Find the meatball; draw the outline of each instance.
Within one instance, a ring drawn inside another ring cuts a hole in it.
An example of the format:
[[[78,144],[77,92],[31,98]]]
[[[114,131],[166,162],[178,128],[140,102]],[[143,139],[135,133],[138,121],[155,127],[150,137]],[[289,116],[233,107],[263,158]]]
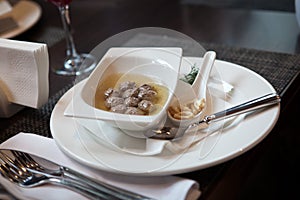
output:
[[[122,113],[126,113],[124,112],[128,109],[127,108],[124,104],[119,104],[119,105],[113,107],[112,106],[110,110],[111,112]]]
[[[139,92],[138,89],[139,88],[134,88],[132,89],[127,89],[127,90],[123,92],[122,97],[124,98],[133,97],[137,97]]]
[[[129,97],[124,100],[124,104],[129,107],[137,107],[139,102],[139,99],[135,97]]]
[[[157,94],[158,93],[153,90],[143,90],[139,92],[138,97],[143,100],[147,100],[151,101]]]
[[[143,111],[148,113],[152,111],[153,111],[154,107],[153,103],[150,101],[146,100],[142,100],[142,101],[138,103],[138,108]]]
[[[113,88],[109,88],[104,92],[104,96],[106,100],[108,97],[119,97],[120,96],[120,92],[116,90],[113,89]]]
[[[131,81],[124,81],[126,82],[122,82],[119,86],[119,90],[122,92],[123,92],[129,89],[133,89],[137,87],[136,83]]]
[[[143,84],[138,87],[136,83],[132,81],[126,81],[121,83],[117,89],[112,88],[108,88],[104,93],[105,100],[104,103],[107,109],[112,112],[125,114],[136,115],[147,115],[152,112],[156,108],[154,103],[156,99],[157,93],[154,87],[148,84]]]
[[[147,84],[144,84],[140,86],[139,89],[141,91],[150,90],[154,90],[151,88],[153,87]]]
[[[110,97],[108,98],[107,98],[105,102],[105,106],[108,108],[114,107],[120,104],[123,104],[124,103],[124,99],[119,97]]]
[[[136,115],[143,115],[144,114],[143,111],[142,111],[139,109],[135,107],[128,107],[126,111],[125,110],[125,114]]]

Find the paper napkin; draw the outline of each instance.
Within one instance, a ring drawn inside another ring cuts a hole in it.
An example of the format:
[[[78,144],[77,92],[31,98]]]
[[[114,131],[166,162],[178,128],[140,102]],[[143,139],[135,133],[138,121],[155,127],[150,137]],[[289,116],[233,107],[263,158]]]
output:
[[[5,14],[11,11],[12,9],[12,8],[9,2],[5,0],[0,0],[0,16]]]
[[[12,103],[9,102],[4,92],[1,88],[1,83],[0,86],[0,118],[6,118],[10,117],[14,114],[19,111],[24,107],[20,105]]]
[[[89,168],[86,166],[80,164],[66,156],[56,145],[55,141],[52,139],[28,133],[19,133],[19,134],[11,138],[0,145],[1,148],[20,150],[46,158],[52,161],[66,166],[84,174],[113,185],[157,199],[162,200],[176,199],[177,200],[195,200],[199,198],[200,194],[198,183],[192,180],[182,178],[174,176],[146,177],[134,177],[108,173]],[[0,182],[9,191],[17,197],[21,199],[36,199],[51,200],[62,199],[66,200],[81,199],[85,199],[85,197],[66,189],[60,187],[47,185],[40,187],[28,189],[21,188],[11,183],[0,176]]]
[[[37,108],[47,102],[49,90],[48,81],[49,64],[48,53],[46,44],[11,40],[7,39],[0,39],[0,87],[5,94],[9,102],[34,108]]]

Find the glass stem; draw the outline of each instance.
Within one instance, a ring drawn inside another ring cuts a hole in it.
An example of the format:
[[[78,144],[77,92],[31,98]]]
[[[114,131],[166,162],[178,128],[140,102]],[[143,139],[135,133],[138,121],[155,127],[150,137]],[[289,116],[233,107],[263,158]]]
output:
[[[69,6],[67,5],[63,6],[59,6],[59,9],[61,16],[63,27],[65,32],[65,36],[67,45],[66,53],[69,58],[75,58],[79,56],[76,50],[75,45],[72,34],[71,33],[71,23],[69,13]]]

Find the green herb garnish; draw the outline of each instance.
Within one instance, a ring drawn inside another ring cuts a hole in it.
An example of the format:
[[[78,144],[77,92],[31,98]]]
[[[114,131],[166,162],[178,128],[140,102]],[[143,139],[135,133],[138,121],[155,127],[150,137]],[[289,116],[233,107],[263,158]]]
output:
[[[183,78],[179,79],[185,82],[190,84],[191,85],[192,85],[198,73],[199,69],[199,68],[196,67],[196,64],[195,64],[191,66],[191,71],[187,74],[185,74]]]

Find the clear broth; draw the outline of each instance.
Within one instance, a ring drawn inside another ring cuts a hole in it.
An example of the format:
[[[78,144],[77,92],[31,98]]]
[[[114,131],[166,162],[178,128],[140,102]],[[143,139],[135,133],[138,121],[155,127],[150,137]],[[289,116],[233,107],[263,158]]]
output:
[[[168,98],[169,94],[169,92],[168,88],[162,85],[155,83],[155,80],[149,77],[138,74],[129,74],[115,73],[117,74],[112,74],[108,76],[98,84],[97,89],[95,96],[95,107],[102,110],[109,111],[106,107],[105,104],[104,92],[109,88],[119,89],[118,88],[120,84],[121,83],[127,81],[133,81],[139,86],[143,84],[148,84],[152,86],[157,93],[157,95],[153,102],[156,108],[152,113],[148,114],[153,115],[159,112],[166,102]]]

